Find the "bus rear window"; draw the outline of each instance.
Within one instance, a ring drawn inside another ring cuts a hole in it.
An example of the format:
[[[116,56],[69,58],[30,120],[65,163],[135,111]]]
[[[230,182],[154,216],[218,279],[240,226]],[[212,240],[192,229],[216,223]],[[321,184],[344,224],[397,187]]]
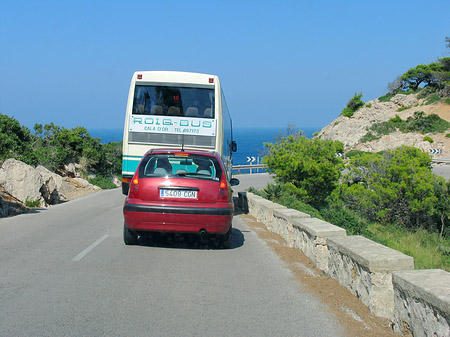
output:
[[[134,94],[133,109],[132,114],[139,115],[157,115],[189,117],[206,118],[214,119],[214,89],[164,86],[136,85]]]

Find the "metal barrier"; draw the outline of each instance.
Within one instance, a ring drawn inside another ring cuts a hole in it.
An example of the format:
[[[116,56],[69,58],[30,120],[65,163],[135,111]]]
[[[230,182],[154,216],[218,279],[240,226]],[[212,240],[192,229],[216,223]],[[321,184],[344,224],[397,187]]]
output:
[[[255,173],[258,173],[260,169],[261,170],[262,170],[266,167],[265,166],[264,164],[257,164],[253,165],[251,164],[249,165],[236,165],[232,167],[233,171],[238,171],[238,174],[241,174],[241,170],[249,170],[250,175],[251,174],[253,173],[253,169],[257,170],[256,171]]]

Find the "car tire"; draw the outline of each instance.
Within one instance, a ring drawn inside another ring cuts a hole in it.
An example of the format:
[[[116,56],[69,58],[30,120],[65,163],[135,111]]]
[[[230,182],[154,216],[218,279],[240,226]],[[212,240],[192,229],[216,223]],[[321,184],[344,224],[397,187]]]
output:
[[[222,235],[220,235],[218,239],[220,248],[225,249],[229,249],[231,248],[232,238],[232,228],[230,225],[230,228],[226,234]]]
[[[136,245],[138,240],[138,235],[128,229],[125,223],[124,224],[123,237],[125,245]]]

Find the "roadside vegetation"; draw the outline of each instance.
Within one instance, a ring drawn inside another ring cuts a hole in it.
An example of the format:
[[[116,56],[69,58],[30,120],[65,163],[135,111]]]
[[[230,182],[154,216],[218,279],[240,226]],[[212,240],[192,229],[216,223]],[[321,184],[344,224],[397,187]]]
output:
[[[425,115],[424,111],[416,111],[413,116],[404,120],[397,115],[393,118],[387,121],[373,124],[368,130],[366,135],[361,138],[362,143],[373,141],[391,133],[396,131],[400,131],[404,133],[415,132],[419,132],[423,134],[428,133],[443,133],[450,128],[450,123],[435,114]]]
[[[274,173],[276,184],[269,184],[265,189],[253,192],[275,202],[306,213],[346,229],[349,235],[362,235],[370,239],[414,257],[416,269],[437,268],[450,271],[450,182],[432,173],[430,155],[416,148],[404,146],[378,153],[370,153],[359,151],[348,151],[344,159],[336,154],[344,152],[342,143],[318,138],[308,139],[300,133],[295,135],[291,134],[281,137],[274,143],[266,143],[267,155],[262,159],[270,172]],[[388,86],[388,93],[378,99],[387,102],[397,94],[417,94],[427,105],[439,102],[450,103],[450,56],[426,65],[420,65],[407,71]],[[364,143],[394,132],[446,133],[450,127],[450,123],[433,114],[427,115],[422,111],[417,111],[405,120],[397,116],[385,122],[373,124],[364,138]],[[353,96],[340,114],[350,118],[359,109],[365,106],[361,93]],[[428,134],[424,139],[432,144],[433,140]],[[450,38],[446,38],[446,46],[450,48]]]
[[[33,166],[41,165],[54,172],[65,174],[64,166],[71,163],[77,163],[81,175],[93,184],[103,188],[114,188],[115,186],[112,182],[112,177],[121,175],[121,164],[122,144],[117,142],[101,144],[100,139],[90,136],[87,130],[83,127],[68,129],[52,124],[35,124],[33,133],[13,118],[0,113],[0,165],[7,159],[12,158],[22,161]]]
[[[323,140],[317,138],[309,139],[300,134],[281,137],[276,143],[266,143],[267,154],[262,160],[275,176],[276,184],[271,184],[259,191],[251,190],[268,199],[291,208],[304,212],[346,229],[349,235],[362,235],[375,241],[414,257],[416,262],[416,268],[438,268],[450,271],[450,183],[432,173],[430,156],[416,148],[403,146],[391,151],[379,153],[367,153],[356,150],[346,161],[335,155],[344,149],[340,142]]]

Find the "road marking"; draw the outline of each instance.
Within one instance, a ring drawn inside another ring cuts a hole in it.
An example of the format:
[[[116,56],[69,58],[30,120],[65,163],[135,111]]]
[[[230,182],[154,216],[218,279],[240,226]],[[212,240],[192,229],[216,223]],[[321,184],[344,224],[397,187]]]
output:
[[[109,236],[107,235],[103,235],[103,236],[89,246],[72,259],[72,261],[78,262],[79,261],[92,250],[102,242]]]

